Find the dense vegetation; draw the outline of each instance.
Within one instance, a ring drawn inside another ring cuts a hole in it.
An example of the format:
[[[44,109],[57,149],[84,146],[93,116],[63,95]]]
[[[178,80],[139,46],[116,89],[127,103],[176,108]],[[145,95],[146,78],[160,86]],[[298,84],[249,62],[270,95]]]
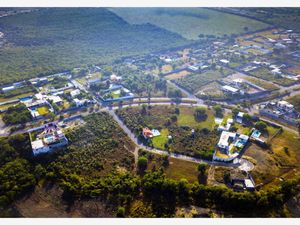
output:
[[[121,167],[127,170],[132,170],[133,157],[130,152],[133,148],[133,145],[124,132],[120,129],[115,121],[106,113],[101,113],[88,116],[85,119],[86,124],[73,130],[67,134],[67,137],[70,142],[66,154],[59,156],[57,160],[52,165],[54,168],[65,171],[62,173],[75,173],[81,175],[90,177],[95,176],[101,176],[108,173],[114,168]]]
[[[299,26],[300,18],[300,9],[295,7],[283,8],[284,7],[280,7],[276,8],[245,8],[241,11],[245,11],[242,13],[251,16],[253,16],[263,21],[288,29],[292,29],[299,32],[300,30],[300,24]]]
[[[118,110],[117,113],[127,126],[142,140],[141,134],[144,127],[147,127],[157,129],[161,131],[161,135],[159,140],[149,140],[147,144],[153,147],[158,147],[163,149],[206,159],[211,159],[213,155],[214,146],[218,139],[218,135],[216,131],[212,131],[207,128],[196,128],[198,122],[204,122],[207,120],[206,109],[203,109],[204,116],[197,116],[196,121],[192,127],[179,125],[177,120],[182,115],[179,109],[174,107],[154,106],[148,108],[145,106],[141,106],[143,107],[127,108],[123,110]],[[167,128],[168,134],[172,136],[172,141],[168,141],[162,132]],[[193,135],[191,130],[196,127],[194,134]]]
[[[196,8],[176,8],[172,9],[166,8],[145,8],[137,10],[133,8],[112,8],[110,10],[120,16],[131,24],[145,24],[150,23],[165,29],[179,34],[188,39],[198,39],[200,34],[203,35],[214,35],[219,36],[244,33],[248,31],[253,31],[264,28],[268,25],[252,19],[211,10],[212,9]]]
[[[109,62],[123,56],[141,54],[177,46],[189,43],[178,35],[150,24],[140,25],[131,25],[113,13],[103,8],[97,8],[93,9],[89,8],[79,9],[52,8],[50,9],[43,9],[25,14],[19,14],[12,16],[0,18],[0,27],[5,36],[6,44],[0,50],[0,84],[8,83],[14,81],[63,71],[89,64],[99,64]]]
[[[20,124],[24,124],[32,120],[32,118],[31,114],[27,108],[23,103],[20,103],[16,105],[8,108],[6,112],[4,113],[3,118],[2,118],[6,125],[13,125]]]
[[[31,190],[34,186],[36,182],[35,178],[33,174],[34,166],[27,161],[31,159],[32,154],[28,135],[17,135],[7,138],[1,138],[0,141],[0,210],[2,206],[6,206],[18,197],[27,192]]]
[[[127,66],[120,66],[118,65],[114,67],[113,72],[122,76],[124,85],[126,87],[134,93],[139,97],[145,97],[162,96],[166,96],[167,90],[167,84],[165,80],[164,79],[155,77],[149,74],[144,74],[142,70],[138,69],[134,69]]]
[[[115,165],[120,165],[119,157],[121,153],[115,152],[117,148],[107,136],[112,135],[119,129],[105,112],[87,117],[85,125],[69,133],[71,144],[66,151],[59,151],[49,157],[45,156],[32,160],[31,151],[28,135],[18,135],[0,139],[0,207],[5,207],[15,199],[31,192],[38,181],[42,179],[58,184],[63,190],[63,199],[71,203],[77,199],[99,199],[99,201],[106,201],[111,207],[115,208],[116,215],[120,216],[143,217],[171,217],[175,215],[176,207],[194,205],[201,207],[220,210],[238,215],[259,216],[269,216],[272,212],[278,213],[282,212],[284,203],[300,192],[300,178],[297,174],[294,179],[284,181],[279,185],[266,191],[248,192],[235,192],[225,186],[210,186],[201,184],[197,182],[189,183],[185,180],[176,181],[166,177],[163,169],[147,171],[142,176],[134,175],[131,171],[107,170],[106,174],[96,175],[101,167],[94,167],[93,160],[89,157],[78,158],[75,152],[82,152],[93,153],[100,160],[98,152],[114,152],[118,159]],[[147,161],[144,156],[140,165],[143,170]],[[205,173],[203,165],[199,167],[199,174]],[[102,146],[102,141],[107,141]],[[168,159],[162,161],[168,162]],[[164,163],[165,167],[169,165]]]

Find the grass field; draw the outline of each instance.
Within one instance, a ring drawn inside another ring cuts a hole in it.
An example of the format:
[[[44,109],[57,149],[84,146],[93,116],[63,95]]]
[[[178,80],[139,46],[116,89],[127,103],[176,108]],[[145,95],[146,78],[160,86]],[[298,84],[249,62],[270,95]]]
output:
[[[287,99],[287,101],[294,105],[295,109],[299,112],[300,112],[300,94],[299,94],[297,95],[296,95]]]
[[[167,177],[175,180],[180,181],[181,179],[185,179],[189,182],[191,183],[199,181],[198,180],[198,173],[197,169],[198,163],[181,160],[174,158],[170,158],[168,159],[169,163],[169,165],[165,166],[162,165],[162,156],[159,155],[154,153],[151,153],[152,157],[149,161],[148,163],[147,170],[151,170],[155,167],[157,169],[162,168],[164,171]],[[150,153],[143,152],[142,154],[150,154]]]
[[[38,108],[37,109],[37,110],[40,115],[44,115],[50,112],[49,111],[49,110],[47,106],[43,106]]]
[[[252,75],[258,78],[260,78],[269,81],[274,82],[280,85],[284,85],[286,86],[294,84],[296,81],[279,76],[274,75],[266,68],[260,68],[256,70],[251,72]]]
[[[189,162],[187,161],[170,158],[169,161],[169,165],[165,170],[167,177],[177,180],[184,179],[188,180],[191,183],[198,181],[198,173],[197,168],[198,164],[193,162]]]
[[[210,70],[205,72],[201,74],[194,74],[188,75],[183,78],[176,79],[175,82],[181,86],[194,93],[197,93],[202,86],[206,85],[211,82],[215,81],[224,77],[225,77],[231,73],[231,71],[226,69],[225,68],[223,74],[219,73],[221,72],[217,70]]]
[[[277,179],[275,179],[279,177],[294,170],[299,170],[300,150],[300,140],[299,136],[294,134],[287,131],[283,131],[270,141],[271,149],[263,149],[257,145],[253,144],[246,150],[245,156],[249,156],[251,161],[255,164],[255,169],[251,172],[257,184],[268,184],[268,186],[276,185]],[[276,131],[276,130],[268,128],[270,138]],[[288,150],[284,150],[285,146]]]
[[[160,149],[164,149],[165,147],[166,142],[167,144],[168,138],[168,133],[169,135],[168,129],[162,129],[160,132],[160,134],[162,135],[158,136],[152,138],[152,142],[154,147]]]
[[[161,71],[162,69],[162,72],[163,74],[171,72],[173,70],[172,66],[167,64],[168,65],[163,65]]]
[[[177,73],[175,73],[171,74],[164,77],[168,80],[172,80],[185,77],[186,76],[190,74],[190,72],[189,72],[185,70]]]
[[[194,113],[194,108],[189,108],[185,107],[180,109],[181,111],[180,115],[178,117],[177,124],[180,126],[189,126],[201,129],[203,128],[207,128],[211,130],[213,129],[215,124],[214,119],[214,115],[212,111],[213,110],[207,110],[207,114],[208,116],[206,120],[204,121],[199,122],[195,120]]]
[[[141,24],[150,23],[175,33],[179,34],[185,38],[194,40],[198,38],[199,34],[220,36],[234,34],[239,34],[245,32],[244,27],[248,27],[248,31],[253,31],[267,27],[267,25],[261,22],[243,17],[203,8],[176,8],[172,9],[162,8],[145,8],[137,10],[132,8],[111,8],[110,10],[132,24]]]

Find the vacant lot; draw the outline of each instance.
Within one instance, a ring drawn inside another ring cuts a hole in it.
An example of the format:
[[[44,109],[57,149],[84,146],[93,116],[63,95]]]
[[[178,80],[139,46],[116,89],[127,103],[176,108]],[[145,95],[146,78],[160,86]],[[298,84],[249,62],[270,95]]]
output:
[[[213,82],[209,84],[202,87],[196,94],[199,98],[203,97],[203,95],[206,97],[216,99],[224,99],[225,97],[225,95],[221,88],[221,85],[217,82]]]
[[[300,112],[300,94],[299,94],[297,95],[296,95],[287,99],[287,101],[294,105],[295,109],[299,112]]]
[[[277,135],[276,137],[269,141],[271,145],[271,149],[264,149],[260,147],[255,144],[251,144],[251,145],[246,151],[245,156],[251,157],[248,159],[255,164],[255,169],[251,172],[257,184],[267,184],[271,185],[275,178],[279,177],[295,169],[299,170],[299,164],[300,142],[300,138],[296,135],[287,131],[283,131],[283,133]],[[274,132],[270,129],[270,138]]]
[[[200,34],[222,36],[225,34],[229,35],[232,34],[239,34],[245,32],[245,27],[247,27],[249,32],[267,27],[267,25],[261,22],[243,17],[237,16],[234,15],[202,8],[176,8],[172,9],[166,8],[143,8],[138,10],[131,8],[113,8],[112,11],[127,21],[132,24],[143,24],[150,23],[178,34],[188,39],[196,40]]]
[[[185,70],[177,73],[173,73],[164,77],[167,79],[170,80],[179,79],[177,78],[182,78],[190,74],[191,73]]]
[[[168,158],[168,163],[166,166],[164,163],[164,157],[160,155],[143,151],[139,154],[146,156],[148,159],[148,164],[147,169],[149,170],[162,168],[164,171],[167,177],[179,181],[182,179],[186,179],[187,181],[191,183],[199,181],[198,180],[198,173],[197,169],[198,163],[191,162],[174,158]]]
[[[252,75],[258,78],[265,79],[263,80],[271,81],[280,85],[288,86],[294,84],[296,81],[282,77],[279,75],[274,75],[268,70],[270,69],[264,68],[260,68],[256,70],[251,72]]]
[[[220,71],[216,70],[213,71],[213,70],[208,71],[201,74],[193,74],[186,76],[183,78],[181,78],[174,80],[177,84],[183,87],[189,91],[195,93],[197,93],[202,86],[206,85],[211,82],[215,81],[224,77],[225,77],[230,74],[231,71],[226,69],[224,69],[222,74]]]

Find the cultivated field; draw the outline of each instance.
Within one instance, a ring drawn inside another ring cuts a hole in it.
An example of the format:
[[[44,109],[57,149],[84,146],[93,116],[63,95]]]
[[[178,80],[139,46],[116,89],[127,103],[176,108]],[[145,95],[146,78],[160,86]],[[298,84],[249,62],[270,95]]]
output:
[[[151,8],[137,10],[130,8],[114,8],[110,10],[120,16],[128,22],[132,24],[141,24],[150,23],[175,33],[179,34],[185,38],[194,40],[197,39],[200,34],[222,36],[225,34],[229,35],[232,34],[239,34],[245,32],[244,27],[248,27],[248,31],[252,31],[265,28],[267,25],[261,22],[247,18],[203,8],[183,8],[169,9],[159,8],[161,9]]]

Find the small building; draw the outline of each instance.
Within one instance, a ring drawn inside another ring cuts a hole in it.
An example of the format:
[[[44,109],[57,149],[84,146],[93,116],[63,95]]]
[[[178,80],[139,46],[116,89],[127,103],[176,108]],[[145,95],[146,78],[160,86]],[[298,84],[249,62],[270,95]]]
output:
[[[244,123],[243,122],[244,113],[243,112],[239,112],[236,117],[236,122],[242,124],[240,123]]]
[[[282,109],[287,111],[295,109],[294,108],[294,106],[288,102],[286,101],[285,101],[281,100],[283,101],[278,101],[277,104],[278,107]]]
[[[228,64],[229,62],[229,60],[225,59],[221,59],[220,62],[224,64]]]
[[[192,72],[198,72],[199,70],[199,66],[191,65],[190,66],[189,65],[187,69]]]
[[[142,135],[145,137],[143,138],[149,139],[147,138],[152,138],[153,137],[153,133],[152,132],[149,128],[145,127],[147,128],[143,128]]]
[[[223,87],[222,85],[222,90],[225,92],[233,94],[238,94],[239,93],[239,89],[232,87],[228,85],[224,85]]]
[[[47,96],[47,99],[51,101],[56,104],[58,104],[58,105],[62,103],[63,101],[60,96],[50,95],[51,96]]]
[[[118,82],[122,80],[122,77],[120,76],[118,76],[114,74],[113,73],[110,77],[110,80],[113,82]]]
[[[78,98],[74,98],[76,99],[73,99],[74,103],[75,103],[76,107],[80,107],[84,105],[85,101],[83,100],[79,100]]]
[[[80,95],[80,90],[78,89],[76,89],[72,91],[71,90],[70,94],[72,98],[76,96]]]
[[[14,86],[10,86],[2,88],[2,91],[5,93],[13,90],[17,87]]]

